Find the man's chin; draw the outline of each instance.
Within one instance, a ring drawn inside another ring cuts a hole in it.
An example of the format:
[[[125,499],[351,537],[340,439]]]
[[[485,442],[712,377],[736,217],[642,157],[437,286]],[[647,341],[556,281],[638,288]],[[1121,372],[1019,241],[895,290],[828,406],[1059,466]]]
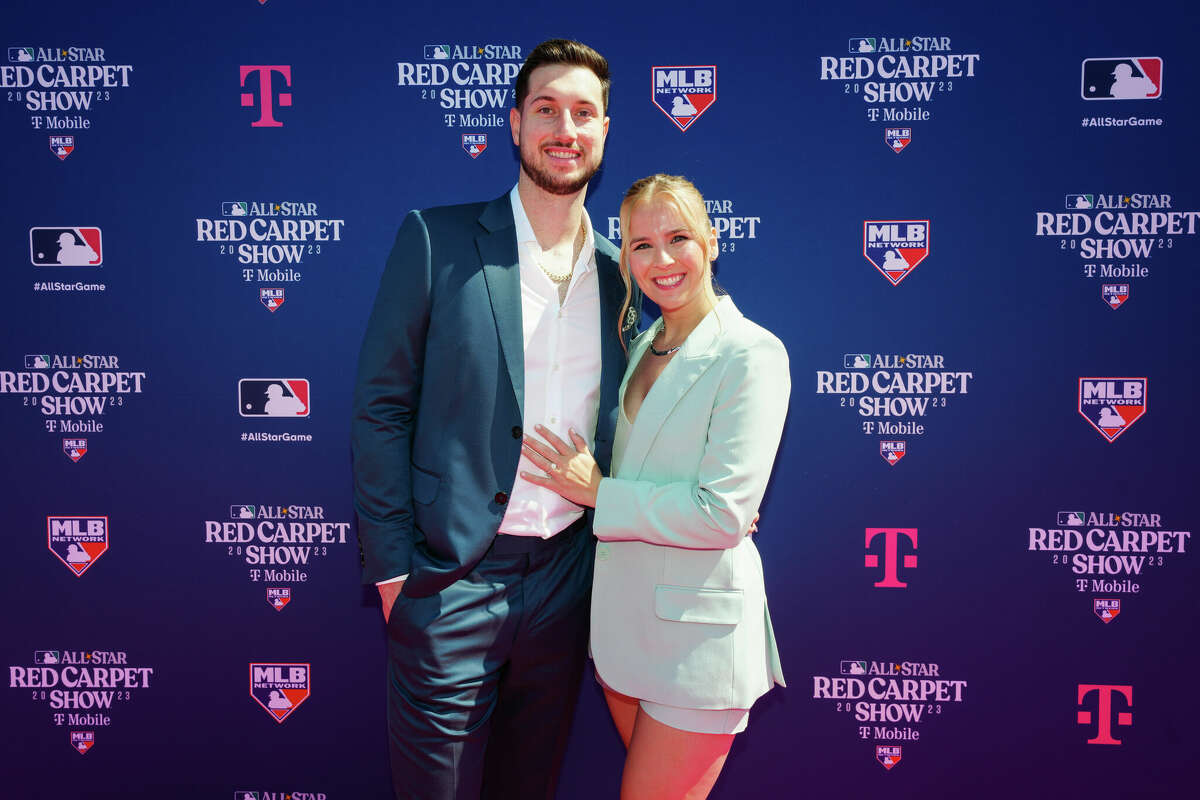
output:
[[[522,170],[533,183],[541,189],[551,194],[562,196],[574,195],[585,188],[590,180],[598,169],[598,167],[585,174],[575,178],[559,177],[531,166],[522,158]]]

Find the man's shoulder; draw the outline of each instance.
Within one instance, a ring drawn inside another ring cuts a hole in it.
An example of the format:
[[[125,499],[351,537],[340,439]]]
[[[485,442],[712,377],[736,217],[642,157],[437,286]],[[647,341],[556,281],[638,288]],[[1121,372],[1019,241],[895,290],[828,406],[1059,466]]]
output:
[[[427,227],[457,226],[476,223],[487,208],[496,200],[455,204],[429,207],[415,210],[411,213],[420,217]]]

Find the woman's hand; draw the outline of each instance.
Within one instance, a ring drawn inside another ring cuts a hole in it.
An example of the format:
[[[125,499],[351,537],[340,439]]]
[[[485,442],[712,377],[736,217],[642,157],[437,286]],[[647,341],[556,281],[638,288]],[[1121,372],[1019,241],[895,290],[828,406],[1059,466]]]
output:
[[[535,429],[547,441],[543,442],[525,435],[523,442],[523,452],[533,464],[543,470],[544,476],[522,471],[521,476],[530,482],[549,489],[570,501],[582,506],[595,507],[598,490],[602,475],[584,439],[572,429],[568,433],[573,444],[568,444],[542,425],[536,425]]]

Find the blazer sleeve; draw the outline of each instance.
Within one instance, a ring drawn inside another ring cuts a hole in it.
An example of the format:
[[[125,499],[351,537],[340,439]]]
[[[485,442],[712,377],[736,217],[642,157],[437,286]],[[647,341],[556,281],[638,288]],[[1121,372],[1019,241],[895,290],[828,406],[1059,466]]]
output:
[[[352,446],[355,499],[364,583],[373,583],[409,573],[414,542],[411,479],[412,441],[421,389],[424,353],[431,301],[431,252],[428,231],[419,211],[410,212],[400,227],[382,276],[359,356],[352,424]]]
[[[764,495],[783,430],[790,393],[789,365],[785,347],[775,337],[768,335],[728,357],[730,363],[721,379],[707,425],[707,439],[695,481],[659,484],[652,481],[604,478],[598,491],[594,527],[596,537],[602,541],[637,541],[694,549],[724,549],[736,546],[747,532]],[[698,424],[697,436],[706,428]]]

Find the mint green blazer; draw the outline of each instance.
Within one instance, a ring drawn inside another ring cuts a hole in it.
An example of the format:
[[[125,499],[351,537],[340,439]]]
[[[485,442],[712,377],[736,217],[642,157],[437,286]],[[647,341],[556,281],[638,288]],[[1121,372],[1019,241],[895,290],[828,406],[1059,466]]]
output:
[[[594,521],[597,546],[591,613],[591,650],[600,679],[613,690],[644,700],[695,709],[749,708],[758,697],[784,681],[766,602],[761,560],[748,531],[764,495],[782,433],[791,389],[787,351],[774,335],[743,317],[729,297],[722,297],[659,376],[631,425],[624,415],[624,396],[631,373],[657,333],[661,319],[632,343],[629,366],[620,387],[611,476],[600,483]]]

